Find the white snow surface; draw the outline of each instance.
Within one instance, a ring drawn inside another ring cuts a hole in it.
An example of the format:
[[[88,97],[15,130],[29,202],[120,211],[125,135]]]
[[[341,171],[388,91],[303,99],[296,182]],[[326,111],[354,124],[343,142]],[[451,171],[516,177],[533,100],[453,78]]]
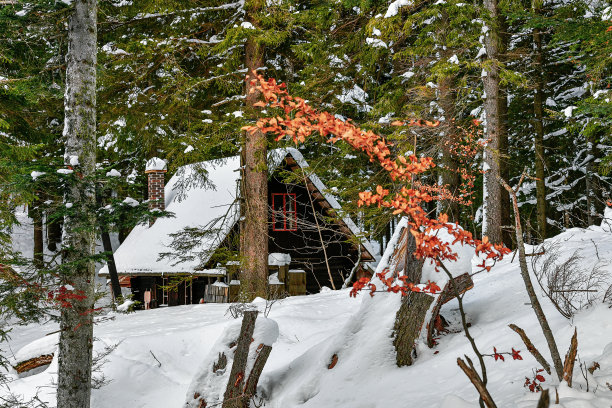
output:
[[[316,407],[398,408],[407,406],[457,408],[478,407],[477,393],[455,362],[459,356],[475,357],[465,336],[460,331],[441,335],[434,350],[420,344],[417,348],[418,357],[413,367],[396,367],[391,333],[400,297],[390,293],[363,294],[350,299],[348,290],[324,291],[316,295],[291,297],[275,303],[268,317],[278,324],[278,338],[274,343],[273,329],[267,329],[273,349],[260,381],[259,392],[269,408]],[[94,327],[94,350],[101,350],[104,345],[120,343],[102,369],[110,384],[93,392],[92,408],[179,406],[191,390],[189,385],[210,366],[215,354],[239,328],[239,322],[225,315],[228,304],[202,304],[141,311],[101,322]],[[521,350],[522,360],[496,361],[487,357],[489,389],[499,407],[534,408],[540,395],[531,393],[522,385],[538,366],[517,335],[507,327],[511,322],[523,328],[540,351],[550,361],[549,353],[524,288],[517,260],[510,255],[493,267],[491,272],[474,275],[475,287],[465,295],[464,304],[471,331],[482,352]],[[533,281],[563,357],[575,328],[578,332],[578,356],[588,365],[597,360],[601,367],[589,376],[589,392],[577,366],[574,372],[574,387],[559,386],[553,376],[545,375],[544,387],[558,387],[561,408],[606,408],[612,405],[612,392],[605,383],[612,383],[612,308],[599,302],[581,311],[570,321],[562,317]],[[598,225],[585,229],[571,229],[545,242],[559,242],[565,252],[580,248],[585,258],[612,259],[612,234]],[[24,378],[16,378],[9,386],[12,391],[27,397],[36,394],[53,407],[57,365],[55,360],[44,372]],[[16,327],[11,342],[11,349],[15,350],[57,328],[53,325]],[[453,325],[458,321],[456,300],[443,305],[442,313]],[[449,263],[449,268],[455,273],[463,273],[463,268]],[[327,369],[334,354],[339,356],[334,369]],[[257,299],[253,304],[263,311],[266,302]],[[607,263],[606,272],[612,275],[612,265]]]
[[[40,338],[28,344],[17,351],[11,360],[15,363],[20,363],[43,355],[47,355],[55,353],[59,342],[59,333],[55,333]]]
[[[278,266],[289,265],[291,262],[291,258],[290,254],[286,253],[270,253],[268,256],[268,265],[274,265]]]
[[[167,169],[167,165],[166,161],[157,157],[153,157],[147,161],[145,171],[160,171],[165,170]]]
[[[604,216],[601,224],[601,228],[605,231],[608,232],[612,232],[612,207],[606,207],[604,211]]]
[[[208,183],[204,186],[192,187],[184,193],[185,197],[178,197],[178,185],[184,180],[194,176],[196,165],[184,165],[169,181],[165,187],[165,207],[167,211],[173,213],[174,217],[164,217],[157,219],[153,225],[142,224],[135,227],[114,254],[118,272],[123,273],[150,273],[154,274],[177,273],[194,273],[201,263],[205,263],[239,218],[238,207],[235,196],[240,164],[239,155],[225,159],[208,161],[198,164],[208,172]],[[184,227],[204,226],[209,229],[218,229],[218,235],[202,237],[199,246],[193,249],[194,259],[178,263],[171,259],[166,258],[159,260],[160,254],[172,251],[168,245],[173,241],[170,234],[180,232]],[[301,167],[305,168],[309,166],[299,151],[293,148],[271,150],[269,158],[269,166],[271,170],[277,167],[287,155],[291,155]],[[334,197],[326,192],[327,188],[317,176],[313,174],[309,178],[334,209],[341,210],[341,206]],[[362,235],[361,231],[350,218],[344,216],[343,221],[355,235]],[[364,240],[363,244],[371,254],[375,253],[370,244]],[[108,274],[108,269],[105,265],[100,271],[101,275]],[[210,271],[202,271],[198,273],[210,275]]]
[[[395,0],[390,3],[386,12],[384,16],[384,18],[389,18],[394,16],[398,14],[400,8],[403,7],[413,5],[412,0]]]
[[[241,327],[242,319],[227,324],[225,329],[204,360],[187,391],[184,408],[199,408],[202,396],[206,402],[207,406],[213,406],[220,405],[223,401],[223,396],[231,373],[235,350],[230,346],[238,339]],[[257,356],[257,350],[260,344],[271,346],[279,338],[279,325],[273,320],[258,315],[255,324],[252,341],[249,348],[249,355],[244,377],[248,377]],[[219,358],[222,352],[227,357],[227,366],[213,374],[212,368]],[[200,398],[193,398],[199,393]]]

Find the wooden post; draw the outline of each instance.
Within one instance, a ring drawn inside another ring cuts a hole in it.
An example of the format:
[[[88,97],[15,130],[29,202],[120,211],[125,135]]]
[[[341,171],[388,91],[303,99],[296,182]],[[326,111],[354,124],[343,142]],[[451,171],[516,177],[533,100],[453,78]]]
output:
[[[287,277],[289,269],[289,265],[288,264],[286,265],[281,265],[279,266],[278,277],[279,281],[286,283],[287,281]]]
[[[239,295],[240,291],[240,281],[238,280],[231,280],[229,286],[229,302],[232,303],[238,302]]]
[[[288,275],[287,284],[289,293],[291,296],[302,295],[306,295],[306,272],[301,269],[292,269],[288,271]]]

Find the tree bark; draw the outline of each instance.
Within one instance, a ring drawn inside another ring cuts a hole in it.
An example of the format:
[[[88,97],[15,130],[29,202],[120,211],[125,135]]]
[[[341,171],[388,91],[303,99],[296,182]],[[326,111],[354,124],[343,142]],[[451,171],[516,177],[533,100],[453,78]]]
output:
[[[396,362],[399,367],[413,364],[414,360],[413,356],[415,344],[419,337],[427,315],[431,305],[435,297],[421,292],[409,292],[407,295],[402,297],[401,305],[396,315],[396,319],[394,327],[394,346],[396,350]]]
[[[548,408],[550,404],[549,390],[547,389],[546,389],[541,391],[541,396],[539,400],[536,408]]]
[[[414,360],[413,356],[415,343],[419,336],[434,297],[424,293],[410,292],[402,298],[400,307],[397,312],[393,332],[394,339],[393,343],[396,351],[396,361],[398,366],[412,365]],[[409,281],[416,284],[421,282],[423,261],[413,256],[416,249],[416,240],[410,232],[410,226],[407,226],[402,232],[397,249],[390,261],[390,265],[395,265],[396,271],[403,270]]]
[[[245,373],[250,345],[251,343],[257,317],[258,311],[254,310],[244,311],[240,334],[237,342],[234,359],[224,397],[223,408],[243,408],[245,404],[245,396],[243,392],[244,386],[246,382]]]
[[[442,161],[443,166],[439,169],[441,176],[442,184],[446,186],[451,193],[456,194],[460,185],[460,177],[457,171],[458,166],[454,155],[453,148],[457,142],[457,138],[456,129],[454,124],[455,112],[455,98],[453,90],[453,77],[446,77],[439,82],[440,101],[440,105],[444,112],[445,123],[441,130],[444,133],[441,139]],[[452,200],[446,200],[441,203],[441,212],[448,214],[450,222],[459,222],[459,206],[457,202]]]
[[[241,157],[242,171],[242,193],[241,256],[242,260],[241,289],[241,301],[249,301],[257,297],[266,297],[268,282],[268,180],[267,157],[267,136],[262,132],[258,130],[252,133],[246,131]],[[254,79],[254,71],[263,66],[263,46],[255,41],[252,37],[248,37],[245,46],[245,64],[248,71],[248,79]],[[252,87],[247,80],[246,93],[246,112],[251,116],[258,115],[257,108],[253,106],[260,98],[259,92],[251,92]],[[261,0],[251,0],[246,3],[245,7],[247,20],[256,25],[254,15],[266,4]]]
[[[535,132],[534,137],[535,162],[536,180],[536,199],[537,221],[539,240],[542,241],[547,238],[547,219],[546,215],[547,209],[546,197],[545,174],[544,131],[543,114],[545,82],[544,73],[544,55],[542,45],[542,33],[538,28],[534,28],[533,32],[533,36],[535,59],[535,74],[536,80],[534,93],[534,128]],[[537,14],[539,11],[534,1],[534,10]]]
[[[260,348],[252,369],[246,382],[244,394],[245,394],[245,404],[243,408],[249,408],[249,402],[255,395],[258,382],[264,367],[267,361],[272,350],[272,347],[268,345],[260,345]]]
[[[64,127],[65,163],[73,168],[74,174],[64,200],[72,204],[72,213],[66,216],[64,224],[64,242],[66,249],[64,260],[66,267],[62,273],[61,280],[64,285],[72,285],[74,293],[84,298],[70,299],[71,307],[61,307],[60,328],[57,406],[63,408],[90,408],[93,332],[94,282],[95,272],[93,258],[95,247],[95,186],[92,179],[95,173],[96,149],[96,80],[97,0],[75,0],[68,27],[68,49],[66,60],[65,122]]]
[[[501,33],[501,24],[503,20],[498,7],[498,0],[484,0],[484,7],[489,12],[488,29],[484,39],[487,56],[485,63],[486,76],[482,77],[486,97],[483,103],[486,117],[486,137],[488,141],[485,154],[485,164],[484,187],[486,194],[484,198],[484,208],[483,235],[487,235],[491,242],[498,243],[502,242],[502,221],[503,191],[497,180],[502,174],[502,163],[505,146],[507,146],[507,134],[505,124],[506,99],[500,85],[500,61],[503,50],[503,37]]]

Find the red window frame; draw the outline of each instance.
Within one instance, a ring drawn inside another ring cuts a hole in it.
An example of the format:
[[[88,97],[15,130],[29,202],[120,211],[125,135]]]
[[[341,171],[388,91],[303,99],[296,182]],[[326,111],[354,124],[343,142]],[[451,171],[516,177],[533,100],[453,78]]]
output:
[[[272,193],[272,199],[273,219],[272,221],[273,231],[297,231],[297,226],[296,193]],[[281,215],[277,208],[280,208],[280,202],[276,200],[282,200],[282,228],[277,225],[277,215]],[[289,209],[287,205],[293,202],[293,210]],[[291,219],[294,221],[291,223]]]

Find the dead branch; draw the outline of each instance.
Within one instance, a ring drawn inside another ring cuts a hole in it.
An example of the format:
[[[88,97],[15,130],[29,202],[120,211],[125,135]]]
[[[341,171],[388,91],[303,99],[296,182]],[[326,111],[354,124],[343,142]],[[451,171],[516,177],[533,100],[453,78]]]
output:
[[[546,339],[556,372],[559,380],[563,379],[563,367],[557,345],[553,334],[535,291],[529,273],[525,253],[525,249],[518,205],[517,192],[520,187],[520,181],[516,189],[512,189],[505,180],[498,176],[498,181],[509,193],[512,201],[514,213],[515,229],[521,274],[532,307],[540,325],[544,336]],[[526,175],[526,172],[522,172],[521,183]]]
[[[475,369],[469,357],[464,356],[469,364],[469,368],[463,359],[459,358],[457,359],[457,363],[459,366],[470,380],[478,392],[482,401],[483,401],[487,408],[496,408],[496,404],[494,402],[485,385],[480,377],[478,373]]]
[[[509,327],[519,335],[523,341],[527,349],[550,376],[551,373],[551,369],[549,364],[546,360],[536,348],[528,337],[523,329],[514,324],[510,324]]]

